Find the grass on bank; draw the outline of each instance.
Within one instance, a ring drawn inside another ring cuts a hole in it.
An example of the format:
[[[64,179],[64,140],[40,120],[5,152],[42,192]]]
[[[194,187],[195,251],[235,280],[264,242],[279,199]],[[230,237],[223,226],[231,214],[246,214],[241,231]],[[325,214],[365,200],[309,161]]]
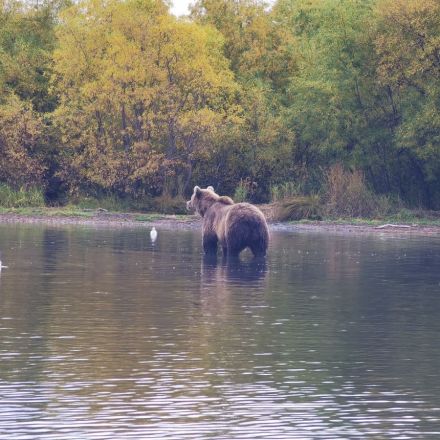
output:
[[[91,219],[104,216],[110,219],[125,219],[138,222],[152,222],[171,217],[164,214],[158,213],[138,213],[134,212],[124,213],[113,211],[102,212],[97,209],[83,208],[76,206],[69,205],[64,207],[26,207],[10,208],[0,207],[0,215],[5,213],[33,217],[58,217],[62,218],[71,217],[87,219]],[[338,224],[352,225],[377,226],[388,223],[427,226],[440,226],[440,213],[434,213],[425,211],[404,209],[395,213],[394,215],[382,216],[378,218],[367,218],[357,217],[353,218],[333,217],[329,217],[325,216],[319,219],[313,218],[300,218],[284,220],[286,222],[304,224],[316,224],[320,222]],[[270,221],[281,221],[273,217],[268,211],[273,211],[273,207],[269,205],[260,206]],[[193,216],[183,215],[173,215],[172,218],[180,221],[193,220]]]
[[[107,217],[110,219],[115,219],[136,221],[143,222],[151,222],[167,218],[167,215],[158,213],[149,213],[147,214],[131,212],[109,211],[103,211],[98,209],[82,208],[78,206],[69,205],[62,207],[24,207],[10,208],[0,207],[0,214],[12,214],[31,217],[57,217],[66,218],[71,217],[89,219],[100,217]],[[189,216],[175,215],[172,217],[180,220],[184,220]]]
[[[50,207],[46,205],[43,189],[31,188],[23,188],[15,189],[8,185],[0,182],[0,213],[10,213],[29,216],[64,217],[79,217],[90,218],[98,215],[133,213],[133,220],[149,222],[162,218],[167,214],[183,217],[186,212],[185,201],[182,196],[174,197],[166,195],[153,199],[148,197],[138,200],[131,198],[121,198],[114,195],[105,195],[99,198],[86,196],[74,197],[66,206]]]
[[[304,223],[322,221],[329,223],[366,225],[377,226],[385,223],[434,226],[440,226],[440,211],[413,210],[403,207],[400,202],[383,196],[379,197],[375,195],[366,187],[362,174],[355,172],[349,173],[338,167],[334,167],[327,177],[327,190],[324,194],[307,196],[299,194],[297,186],[287,183],[281,187],[272,189],[273,203],[261,207],[269,221],[292,222]],[[82,197],[65,206],[59,207],[46,207],[43,192],[37,189],[23,189],[15,190],[4,184],[0,184],[0,213],[9,213],[18,215],[42,217],[61,217],[94,218],[98,216],[105,216],[141,222],[152,222],[165,218],[168,213],[180,221],[193,218],[186,215],[185,200],[181,197],[163,196],[159,198],[134,201],[129,199],[122,200],[114,196],[107,196],[102,198]]]
[[[39,207],[0,207],[0,214],[4,214],[6,213],[26,216],[47,217],[81,217],[90,218],[96,215],[96,211],[85,210],[81,208],[69,206],[57,208],[54,208],[43,206]]]
[[[43,192],[41,189],[33,188],[28,189],[24,188],[14,189],[4,183],[0,183],[0,206],[6,208],[29,207],[37,207],[45,205],[45,201]]]

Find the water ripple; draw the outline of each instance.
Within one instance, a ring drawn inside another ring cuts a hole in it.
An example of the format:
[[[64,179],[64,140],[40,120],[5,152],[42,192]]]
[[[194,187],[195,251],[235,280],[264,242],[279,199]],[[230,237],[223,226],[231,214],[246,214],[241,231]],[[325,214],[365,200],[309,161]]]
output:
[[[264,264],[252,262],[246,255],[238,264],[202,258],[199,232],[160,231],[160,239],[153,248],[143,230],[121,231],[70,228],[0,227],[0,238],[10,267],[0,280],[0,439],[19,439],[199,439],[436,439],[440,437],[439,275],[435,265],[440,256],[440,247],[432,239],[400,240],[354,237],[274,233],[268,260]]]

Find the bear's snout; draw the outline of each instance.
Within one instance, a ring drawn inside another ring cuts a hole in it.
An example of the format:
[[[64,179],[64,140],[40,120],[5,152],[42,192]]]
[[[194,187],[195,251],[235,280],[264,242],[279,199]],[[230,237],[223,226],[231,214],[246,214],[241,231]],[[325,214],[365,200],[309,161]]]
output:
[[[187,201],[186,204],[186,209],[189,211],[192,209],[191,202],[192,201]]]

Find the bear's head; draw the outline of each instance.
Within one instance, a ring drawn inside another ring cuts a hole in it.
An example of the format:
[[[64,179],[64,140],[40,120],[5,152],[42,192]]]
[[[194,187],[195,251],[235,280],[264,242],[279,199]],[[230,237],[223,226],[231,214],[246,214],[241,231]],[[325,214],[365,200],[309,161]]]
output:
[[[209,208],[216,200],[219,196],[214,192],[214,188],[211,186],[209,186],[205,189],[200,188],[199,186],[195,186],[193,193],[190,200],[186,203],[187,210],[196,212],[203,217],[205,213]]]
[[[209,186],[205,189],[200,188],[199,186],[195,186],[190,202],[188,200],[186,206],[188,210],[197,212],[203,218],[206,212],[214,203],[218,202],[229,205],[234,203],[229,197],[224,196],[220,196],[216,194],[213,187]]]

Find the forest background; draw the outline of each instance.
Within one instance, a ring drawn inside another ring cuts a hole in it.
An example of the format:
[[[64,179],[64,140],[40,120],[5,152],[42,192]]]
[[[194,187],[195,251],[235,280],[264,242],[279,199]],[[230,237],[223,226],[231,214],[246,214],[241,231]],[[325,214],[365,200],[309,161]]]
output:
[[[214,185],[219,193],[258,203],[289,200],[307,207],[303,212],[318,216],[317,211],[336,216],[378,216],[406,208],[440,210],[440,2],[436,0],[277,0],[272,6],[256,0],[196,0],[188,17],[175,18],[169,11],[169,4],[161,0],[51,0],[34,3],[0,0],[0,205],[33,204],[62,205],[69,203],[179,212],[194,185]]]

